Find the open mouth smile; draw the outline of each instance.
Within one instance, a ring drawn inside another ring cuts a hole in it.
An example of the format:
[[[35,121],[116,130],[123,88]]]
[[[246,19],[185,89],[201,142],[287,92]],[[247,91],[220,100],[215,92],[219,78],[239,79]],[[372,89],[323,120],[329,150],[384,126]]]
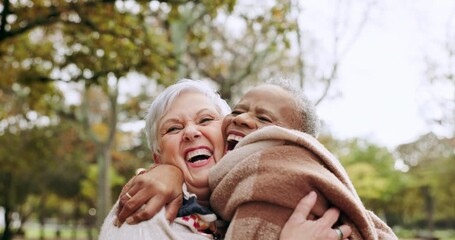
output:
[[[227,151],[229,151],[233,150],[240,140],[244,138],[244,136],[239,135],[230,133],[232,134],[230,134],[228,135],[226,140],[227,144]]]
[[[214,154],[208,149],[206,148],[199,148],[197,149],[191,150],[186,153],[185,161],[191,163],[195,163],[207,160]]]

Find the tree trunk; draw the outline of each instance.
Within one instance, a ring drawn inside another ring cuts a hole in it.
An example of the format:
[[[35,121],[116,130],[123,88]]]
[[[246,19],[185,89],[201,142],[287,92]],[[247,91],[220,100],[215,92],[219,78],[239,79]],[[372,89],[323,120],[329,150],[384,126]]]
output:
[[[5,226],[2,237],[2,240],[8,240],[12,239],[13,235],[13,234],[11,230],[11,203],[15,201],[10,199],[13,195],[11,192],[11,187],[10,189],[6,188],[4,199],[5,201],[3,204],[4,210],[4,214]],[[12,185],[12,178],[11,173],[7,173],[2,176],[3,180],[6,184],[4,185]]]
[[[81,218],[80,209],[80,198],[78,197],[76,197],[75,202],[75,206],[76,206],[74,214],[73,225],[72,230],[71,239],[76,240],[77,238],[77,232],[79,220]]]
[[[432,195],[431,197],[430,187],[426,186],[424,186],[421,190],[424,200],[424,208],[425,206],[424,212],[426,213],[427,221],[427,227],[430,232],[433,232],[434,228],[434,201]]]
[[[40,199],[40,200],[39,204],[40,208],[38,211],[38,218],[40,225],[40,235],[39,239],[41,240],[45,239],[45,217],[44,212],[46,199],[46,195]]]
[[[109,132],[106,139],[101,139],[93,132],[89,118],[90,110],[87,103],[88,99],[88,90],[91,86],[86,83],[84,95],[84,101],[81,106],[82,110],[82,123],[88,137],[95,143],[96,153],[96,158],[98,169],[98,179],[96,205],[96,227],[100,228],[112,205],[110,175],[109,171],[111,163],[111,152],[116,131],[118,108],[117,104],[118,94],[118,78],[116,83],[110,86],[106,83],[108,86],[104,89],[109,99],[110,106],[109,119],[108,118],[109,126],[108,125]]]
[[[11,211],[9,206],[4,206],[5,213],[4,211],[5,226],[2,237],[2,240],[11,240],[12,238],[12,234],[10,226],[11,219],[10,218],[10,211]]]
[[[110,146],[103,144],[99,144],[98,149],[101,149],[97,153],[97,164],[99,168],[97,199],[97,222],[96,226],[100,228],[104,219],[107,215],[109,211],[112,204],[111,197],[110,176],[109,171],[109,167],[111,163]]]
[[[173,53],[176,59],[177,65],[177,79],[180,79],[186,77],[186,69],[184,63],[184,53],[186,50],[186,40],[185,36],[187,31],[187,25],[184,20],[172,20],[170,26],[171,40],[173,44],[174,48],[174,49]]]

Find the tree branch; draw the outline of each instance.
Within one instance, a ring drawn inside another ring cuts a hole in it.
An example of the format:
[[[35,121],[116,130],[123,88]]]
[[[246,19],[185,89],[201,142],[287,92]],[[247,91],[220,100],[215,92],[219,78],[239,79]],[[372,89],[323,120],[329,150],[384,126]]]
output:
[[[10,8],[9,10],[10,2],[9,0],[4,0],[3,3],[3,9],[1,17],[0,34],[0,40],[5,34],[5,29],[7,22],[7,17],[10,13]]]
[[[88,8],[97,7],[96,5],[100,2],[92,1],[82,3],[78,6],[74,3],[70,3],[70,7],[66,9],[58,10],[56,7],[52,6],[49,8],[51,9],[49,13],[40,17],[35,18],[35,20],[26,24],[25,26],[15,29],[11,29],[10,31],[6,31],[6,26],[7,24],[6,19],[9,14],[11,14],[10,4],[10,0],[4,0],[4,7],[1,18],[2,21],[0,27],[0,43],[7,39],[12,38],[24,33],[37,27],[50,25],[60,21],[61,19],[59,18],[62,14],[71,10],[75,10],[79,7],[84,7]],[[100,4],[114,4],[116,0],[103,0]]]
[[[34,21],[27,24],[23,27],[6,32],[5,29],[6,20],[6,16],[8,11],[4,11],[6,14],[2,14],[2,25],[2,29],[0,29],[0,42],[4,41],[6,39],[11,38],[24,33],[36,27],[50,25],[59,21],[58,17],[61,15],[62,12],[60,12],[53,8],[50,13],[44,16],[38,18]],[[8,2],[9,3],[10,2],[6,0],[6,2]],[[3,19],[4,17],[5,19],[4,21]]]
[[[338,62],[334,62],[334,63],[332,66],[331,72],[329,77],[321,79],[326,82],[325,88],[323,93],[315,103],[316,106],[326,97],[333,82],[336,76],[338,69]]]

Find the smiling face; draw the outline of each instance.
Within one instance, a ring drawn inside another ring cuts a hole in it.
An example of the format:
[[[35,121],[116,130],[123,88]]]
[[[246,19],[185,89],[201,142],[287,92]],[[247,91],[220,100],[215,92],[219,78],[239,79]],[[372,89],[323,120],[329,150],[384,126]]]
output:
[[[208,171],[219,161],[223,154],[224,146],[221,130],[222,117],[216,107],[204,94],[193,91],[185,91],[178,96],[170,106],[168,111],[163,115],[158,124],[158,134],[159,160],[164,163],[176,166],[183,172],[184,178],[189,190],[193,192],[197,189],[208,187]]]
[[[276,125],[287,128],[293,129],[297,128],[298,124],[296,109],[296,103],[289,92],[278,86],[266,84],[254,88],[246,93],[239,102],[233,109],[232,113],[226,116],[223,121],[222,129],[226,145],[225,151],[229,151],[233,149],[238,142],[247,135],[263,127],[271,125]]]

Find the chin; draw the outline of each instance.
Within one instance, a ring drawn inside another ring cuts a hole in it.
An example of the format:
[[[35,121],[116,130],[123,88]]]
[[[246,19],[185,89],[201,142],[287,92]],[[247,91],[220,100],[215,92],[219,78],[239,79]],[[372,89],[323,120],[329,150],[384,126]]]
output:
[[[189,185],[200,188],[204,188],[208,187],[208,170],[206,174],[202,174],[200,173],[196,175],[192,175],[191,179],[187,179],[185,182]]]

